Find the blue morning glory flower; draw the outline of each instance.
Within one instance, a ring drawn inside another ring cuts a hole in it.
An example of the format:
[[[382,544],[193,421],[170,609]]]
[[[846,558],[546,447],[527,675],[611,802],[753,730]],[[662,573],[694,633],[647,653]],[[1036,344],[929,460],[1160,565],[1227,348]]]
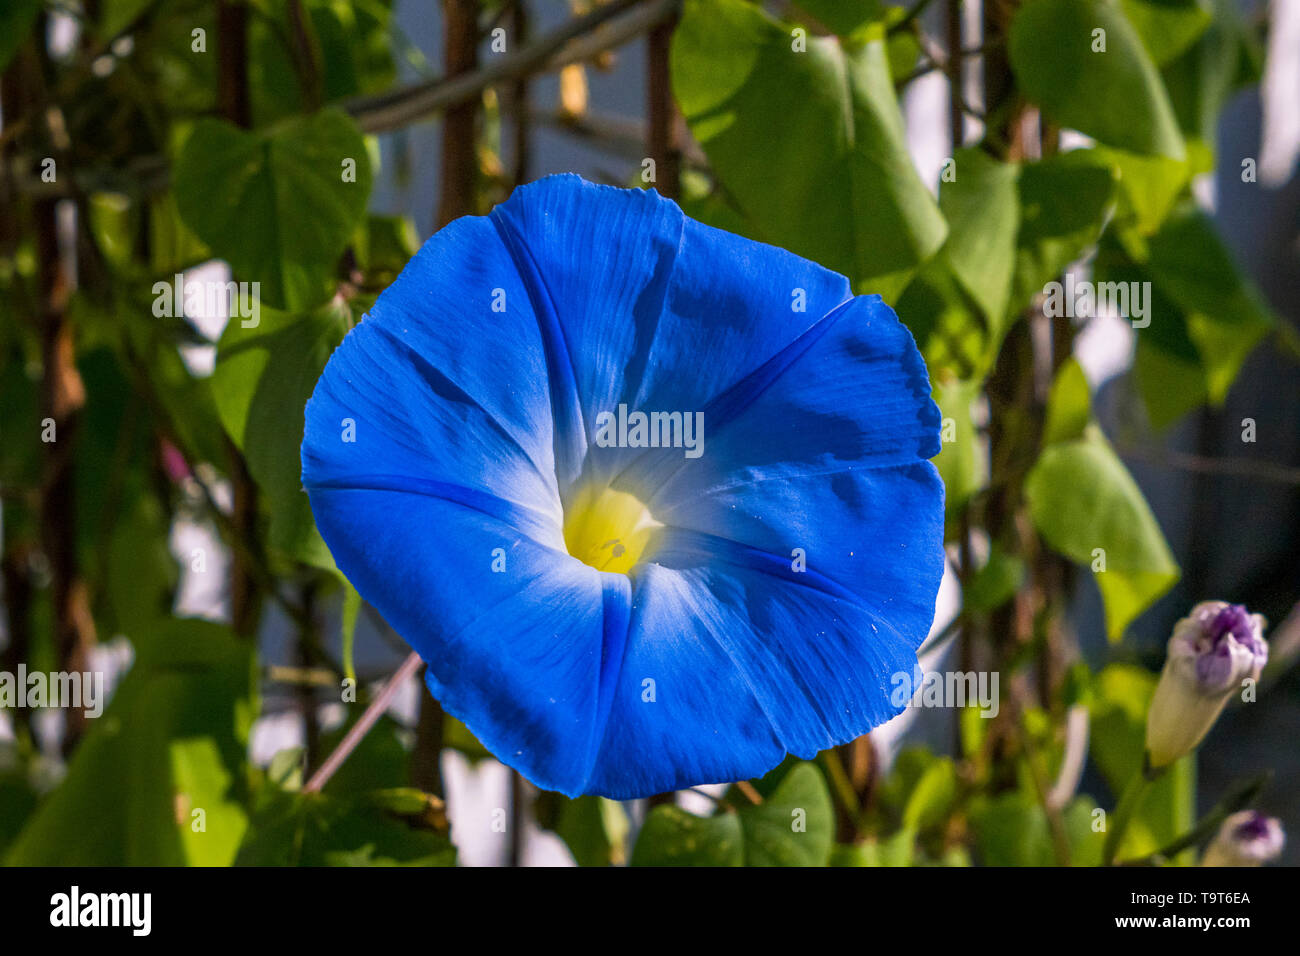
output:
[[[458,219],[432,237],[332,356],[307,407],[302,476],[319,529],[342,572],[426,661],[429,688],[495,755],[544,789],[624,798],[761,775],[790,753],[803,757],[856,737],[895,715],[891,677],[915,672],[915,651],[929,630],[942,569],[943,488],[930,458],[939,451],[939,420],[924,365],[909,332],[878,296],[852,296],[847,279],[789,253],[702,225],[654,192],[595,186],[569,174],[522,186],[489,216]]]

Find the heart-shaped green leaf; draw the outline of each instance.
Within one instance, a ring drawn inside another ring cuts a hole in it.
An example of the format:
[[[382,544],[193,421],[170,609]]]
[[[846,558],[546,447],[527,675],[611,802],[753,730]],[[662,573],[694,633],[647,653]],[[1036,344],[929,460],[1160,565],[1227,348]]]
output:
[[[1029,0],[1014,14],[1009,41],[1010,63],[1024,93],[1060,125],[1081,131],[1106,144],[1144,154],[1158,154],[1181,160],[1185,154],[1181,133],[1160,76],[1138,34],[1114,0]]]
[[[218,256],[229,263],[237,280],[259,283],[258,298],[272,307],[298,311],[320,304],[332,294],[330,278],[365,210],[372,179],[364,138],[350,118],[338,110],[326,110],[311,116],[290,120],[267,131],[249,133],[218,119],[199,120],[185,143],[174,169],[174,187],[184,223]]]
[[[688,0],[673,42],[672,71],[674,91],[696,139],[706,151],[715,174],[750,225],[752,237],[778,244],[848,276],[858,292],[877,292],[892,301],[919,264],[937,252],[948,231],[935,202],[912,165],[892,81],[883,30],[857,34],[850,40],[801,34],[741,0]]]

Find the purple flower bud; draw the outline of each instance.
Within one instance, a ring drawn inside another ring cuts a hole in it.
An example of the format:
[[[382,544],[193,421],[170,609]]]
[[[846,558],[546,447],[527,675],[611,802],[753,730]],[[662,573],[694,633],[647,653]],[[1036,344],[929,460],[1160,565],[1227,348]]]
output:
[[[168,479],[178,484],[190,477],[191,473],[189,466],[180,450],[168,440],[164,439],[160,442],[162,468]]]
[[[1285,843],[1285,837],[1279,821],[1275,818],[1267,817],[1255,810],[1245,810],[1229,816],[1223,823],[1215,838],[1207,849],[1201,862],[1201,866],[1258,866],[1279,856]]]
[[[1188,616],[1177,623],[1168,645],[1167,658],[1148,715],[1146,740],[1151,766],[1162,768],[1195,748],[1218,716],[1230,696],[1248,679],[1257,679],[1267,661],[1268,649],[1263,637],[1264,617],[1249,613],[1243,606],[1217,601],[1197,604]]]
[[[1186,639],[1191,642],[1195,655],[1195,668],[1198,684],[1208,694],[1237,686],[1247,676],[1257,676],[1267,660],[1267,646],[1262,638],[1263,619],[1257,615],[1250,615],[1243,606],[1230,604],[1218,606],[1220,602],[1207,602],[1197,607],[1206,609],[1193,627],[1187,628]]]

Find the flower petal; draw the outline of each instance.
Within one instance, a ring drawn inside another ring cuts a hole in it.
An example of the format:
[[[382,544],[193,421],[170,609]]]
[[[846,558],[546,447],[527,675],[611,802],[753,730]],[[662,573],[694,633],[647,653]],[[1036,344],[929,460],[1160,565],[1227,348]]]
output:
[[[727,632],[737,625],[735,615],[712,595],[703,582],[705,571],[682,572],[644,564],[635,573],[635,595],[624,655],[611,681],[612,703],[587,791],[616,799],[629,799],[691,786],[754,777],[776,765],[785,754],[754,692],[726,651]]]
[[[808,759],[827,747],[856,738],[901,711],[891,700],[896,674],[914,675],[916,646],[881,617],[864,609],[830,583],[790,573],[787,562],[772,562],[739,546],[722,546],[685,533],[669,532],[655,564],[636,569],[632,620],[613,706],[589,789],[607,796],[622,798],[762,775],[789,753]],[[654,700],[645,700],[646,680],[653,680]]]
[[[626,637],[630,588],[626,576],[600,573],[565,554],[540,546],[505,522],[460,503],[406,490],[315,489],[310,493],[318,524],[341,571],[428,664],[426,682],[448,712],[461,719],[488,749],[540,786],[578,796],[590,775]]]
[[[569,384],[574,397],[568,406],[556,399],[557,428],[578,427],[582,436],[581,448],[572,447],[573,461],[559,469],[562,486],[583,477],[598,482],[619,471],[639,453],[634,449],[595,447],[596,415],[626,403],[630,410],[697,411],[794,340],[820,317],[850,296],[847,279],[780,249],[717,230],[686,218],[675,204],[654,192],[593,185],[570,175],[550,177],[519,188],[491,214],[530,288],[548,343],[552,375]]]
[[[630,468],[625,480],[658,489],[648,505],[658,521],[775,555],[788,567],[800,548],[808,568],[829,579],[890,619],[900,632],[919,645],[931,623],[935,596],[942,573],[943,488],[934,466],[924,459],[938,452],[939,413],[931,398],[924,366],[908,332],[876,297],[858,297],[839,309],[773,361],[774,372],[758,371],[705,411],[705,451],[697,460],[658,454],[642,474]]]
[[[652,192],[595,186],[571,175],[550,177],[516,189],[508,201],[494,209],[490,218],[526,285],[540,332],[552,385],[552,402],[557,432],[566,439],[557,451],[556,466],[562,489],[578,479],[594,432],[596,412],[616,405],[626,393],[626,378],[653,336],[679,245],[684,217],[678,208]]]
[[[915,649],[928,629],[942,565],[942,488],[927,458],[938,451],[938,415],[912,338],[878,298],[850,298],[847,280],[790,254],[695,224],[654,193],[591,186],[574,177],[555,177],[519,189],[487,219],[462,219],[435,235],[333,356],[308,407],[302,474],[320,530],[343,573],[427,661],[430,689],[500,758],[546,789],[627,797],[762,774],[790,752],[805,756],[857,736],[893,715],[891,677],[915,669]],[[647,504],[662,527],[631,577],[595,571],[565,553],[562,508],[583,482],[603,479]],[[597,416],[624,403],[632,410],[705,413],[705,456],[690,460],[677,449],[599,448],[594,442]],[[792,568],[795,547],[806,550],[807,569]],[[355,422],[355,441],[342,438],[343,419]]]
[[[559,539],[562,519],[554,470],[553,434],[546,370],[537,323],[511,258],[486,219],[464,219],[454,222],[428,242],[332,356],[307,407],[302,457],[305,487],[413,487],[437,483],[505,499],[549,528],[538,539],[552,545]],[[506,311],[492,311],[494,289],[504,292]],[[350,435],[345,430],[345,419],[353,423]]]
[[[784,250],[718,230],[688,219],[683,230],[681,248],[657,331],[639,387],[629,406],[649,410],[701,410],[791,345],[822,318],[852,296],[847,278]]]

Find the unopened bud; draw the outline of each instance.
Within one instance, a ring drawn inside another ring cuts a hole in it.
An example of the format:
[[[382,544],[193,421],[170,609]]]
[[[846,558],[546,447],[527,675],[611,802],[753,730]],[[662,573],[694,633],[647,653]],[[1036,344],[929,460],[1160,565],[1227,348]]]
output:
[[[1258,866],[1279,856],[1285,843],[1285,837],[1279,821],[1253,810],[1244,810],[1226,818],[1215,838],[1207,849],[1201,862],[1201,866],[1224,866],[1237,867]]]
[[[1161,769],[1197,747],[1233,693],[1248,678],[1257,679],[1267,661],[1268,649],[1263,637],[1264,617],[1247,612],[1244,607],[1223,602],[1203,602],[1195,606],[1189,616],[1179,621],[1168,644],[1167,658],[1149,711],[1146,730],[1146,747],[1151,768]]]

